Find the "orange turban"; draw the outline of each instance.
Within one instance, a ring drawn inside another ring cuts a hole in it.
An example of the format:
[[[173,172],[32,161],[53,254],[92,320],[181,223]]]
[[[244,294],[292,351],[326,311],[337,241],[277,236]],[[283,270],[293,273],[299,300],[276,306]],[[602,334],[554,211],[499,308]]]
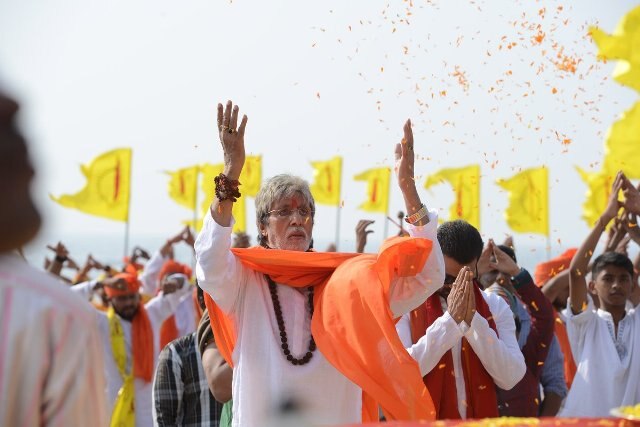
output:
[[[185,276],[190,277],[192,272],[190,267],[186,266],[188,265],[181,264],[170,259],[165,262],[162,267],[159,274],[158,279],[161,281],[166,275],[173,274],[178,274],[176,273],[187,275]]]
[[[537,265],[534,274],[534,279],[537,286],[542,287],[547,281],[561,272],[569,268],[571,262],[578,248],[570,248],[562,254],[546,262],[541,263]]]
[[[140,281],[138,280],[136,275],[128,273],[120,273],[116,275],[115,274],[114,279],[121,279],[115,287],[111,286],[105,286],[104,288],[106,293],[109,298],[133,294],[137,294],[141,285]]]

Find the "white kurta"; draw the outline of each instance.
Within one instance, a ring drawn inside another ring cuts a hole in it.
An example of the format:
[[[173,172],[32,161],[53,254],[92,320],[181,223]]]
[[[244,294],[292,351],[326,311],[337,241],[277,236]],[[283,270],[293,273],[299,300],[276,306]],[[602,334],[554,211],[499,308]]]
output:
[[[174,293],[167,295],[160,294],[147,302],[145,306],[151,325],[153,333],[153,355],[155,368],[160,350],[159,346],[160,336],[159,332],[163,321],[174,313],[181,299],[191,288],[185,283],[183,288]],[[123,382],[113,355],[108,319],[106,313],[94,310],[99,326],[102,338],[107,384],[106,390],[109,419],[119,390],[122,386]],[[152,397],[153,383],[135,377],[134,381],[135,391],[136,426],[145,427],[153,425],[153,418],[152,414],[153,402]],[[127,358],[126,371],[131,373],[132,353],[132,323],[121,318],[120,319],[124,335]],[[87,296],[96,281],[76,285],[72,287],[73,291]]]
[[[104,392],[105,385],[103,351],[94,309],[79,297],[70,292],[67,285],[48,274],[34,269],[18,256],[11,254],[0,254],[0,426],[107,426],[109,420]]]
[[[628,310],[626,315],[619,323],[616,338],[613,321],[610,313],[596,308],[590,298],[587,307],[581,314],[573,315],[570,309],[565,310],[567,331],[577,369],[571,388],[564,406],[558,415],[565,417],[607,417],[611,409],[623,405],[634,405],[640,402],[640,311],[632,309]]]
[[[423,376],[436,367],[444,354],[451,349],[453,362],[459,413],[462,419],[466,418],[466,390],[461,359],[462,337],[466,338],[477,356],[498,387],[508,390],[514,387],[523,377],[526,371],[526,365],[515,334],[515,325],[512,311],[503,299],[497,295],[483,291],[482,294],[492,314],[498,334],[490,327],[486,319],[476,312],[469,326],[464,321],[457,325],[447,310],[446,301],[440,298],[444,314],[428,327],[425,334],[416,343],[412,345],[410,318],[408,314],[403,316],[396,326],[400,338],[410,354],[418,363]]]
[[[262,274],[244,267],[230,251],[232,228],[219,226],[208,214],[195,246],[197,259],[196,271],[199,284],[236,323],[238,336],[233,355],[234,368],[233,383],[233,426],[263,426],[266,419],[283,400],[291,398],[301,405],[307,416],[315,425],[355,423],[361,422],[361,389],[336,370],[317,349],[308,364],[296,367],[287,361],[281,348],[279,331],[267,282]],[[415,277],[397,278],[393,281],[390,294],[392,312],[398,317],[416,307],[441,286],[444,279],[444,262],[436,236],[437,214],[432,210],[429,215],[430,221],[425,227],[409,227],[410,235],[431,239],[433,248],[423,270]],[[277,288],[290,349],[294,357],[301,357],[306,353],[310,337],[310,324],[307,293],[278,283]]]

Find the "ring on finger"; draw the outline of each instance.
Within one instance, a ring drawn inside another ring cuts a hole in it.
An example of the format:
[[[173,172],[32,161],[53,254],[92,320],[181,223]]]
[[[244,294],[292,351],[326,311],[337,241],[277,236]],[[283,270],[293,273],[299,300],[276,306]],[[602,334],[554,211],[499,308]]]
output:
[[[229,134],[231,134],[235,133],[235,130],[231,128],[229,128],[228,131]]]

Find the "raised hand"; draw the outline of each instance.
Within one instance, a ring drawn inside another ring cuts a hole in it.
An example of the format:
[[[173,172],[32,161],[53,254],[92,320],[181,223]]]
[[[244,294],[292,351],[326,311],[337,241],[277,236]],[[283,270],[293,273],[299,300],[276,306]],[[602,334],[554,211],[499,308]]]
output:
[[[493,248],[490,240],[485,246],[482,251],[480,256],[477,262],[477,271],[478,277],[482,277],[482,275],[487,273],[491,271],[492,269],[490,265],[491,263],[491,257],[493,254]]]
[[[620,170],[617,174],[613,184],[607,205],[604,211],[601,216],[603,222],[603,226],[606,226],[612,219],[616,217],[620,208],[621,204],[618,199],[619,192],[622,190],[624,183],[626,179]]]
[[[622,187],[625,200],[623,204],[627,211],[637,215],[640,214],[640,194],[639,187],[634,187],[632,183],[623,175],[623,183]]]
[[[188,225],[186,226],[182,233],[182,240],[187,244],[192,247],[193,247],[195,243],[195,239],[191,230]]]
[[[56,258],[64,259],[65,260],[65,262],[68,257],[69,252],[63,243],[59,241],[55,246],[50,245],[46,245],[48,249],[54,252]]]
[[[218,104],[217,117],[217,121],[220,141],[223,149],[225,169],[225,175],[231,180],[236,180],[239,178],[245,159],[244,134],[248,118],[244,115],[238,128],[238,121],[239,107],[228,100],[223,110],[223,104]]]
[[[414,176],[414,161],[415,157],[414,152],[414,142],[410,119],[408,119],[403,126],[404,135],[401,143],[397,144],[395,151],[396,166],[395,168],[399,185],[402,190],[415,187]]]
[[[491,246],[494,258],[494,261],[490,262],[491,269],[497,270],[502,273],[506,274],[510,276],[515,276],[521,271],[517,264],[508,254],[503,251],[491,240],[489,242]]]
[[[627,234],[636,244],[640,246],[640,228],[638,225],[637,218],[636,214],[630,212],[626,212],[621,221],[621,225]]]
[[[135,246],[133,250],[131,258],[132,262],[134,262],[139,258],[149,260],[150,256],[148,252],[142,248],[138,246]]]
[[[363,253],[367,242],[367,238],[368,234],[373,233],[373,230],[367,230],[367,227],[376,221],[363,219],[358,222],[356,229],[356,253]]]
[[[473,278],[473,272],[469,269],[464,278],[465,297],[466,303],[465,317],[464,320],[467,325],[471,325],[474,316],[476,311],[476,306],[474,289]]]

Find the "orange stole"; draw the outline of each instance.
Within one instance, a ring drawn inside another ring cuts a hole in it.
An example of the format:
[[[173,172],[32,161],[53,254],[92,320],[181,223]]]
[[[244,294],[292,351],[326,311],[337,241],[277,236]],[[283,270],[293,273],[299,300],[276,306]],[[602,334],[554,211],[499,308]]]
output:
[[[482,418],[498,416],[497,398],[494,381],[470,346],[467,340],[463,338],[461,356],[466,392],[467,405],[466,414],[467,418]],[[442,357],[437,366],[424,377],[424,382],[432,397],[437,415],[437,419],[460,419],[452,353],[449,349]],[[434,294],[421,306],[410,313],[412,342],[416,343],[425,333],[428,327],[438,318],[443,315],[442,306],[438,295]],[[496,326],[491,313],[478,285],[474,283],[474,290],[477,312],[488,321],[490,327],[497,333]]]
[[[138,310],[132,321],[132,346],[133,368],[133,373],[135,377],[143,379],[147,382],[151,382],[153,378],[154,370],[153,341],[153,332],[149,318],[146,309],[142,303],[140,303]]]
[[[577,370],[577,368],[573,357],[569,340],[565,325],[560,318],[557,312],[554,310],[555,323],[554,324],[555,333],[562,352],[564,356],[564,364],[565,380],[568,388],[570,388]]]
[[[264,250],[260,248],[231,249],[245,266],[259,272],[270,275],[275,282],[296,287],[315,286],[314,309],[311,330],[319,350],[334,367],[363,390],[363,422],[378,420],[377,407],[378,402],[389,420],[435,419],[435,412],[431,399],[421,378],[418,365],[409,355],[398,337],[389,304],[389,288],[393,277],[410,277],[421,271],[432,248],[432,241],[420,238],[391,238],[384,243],[378,255],[360,254],[304,252],[277,250]],[[206,304],[209,311],[216,344],[229,365],[233,366],[231,356],[237,336],[234,323],[218,308],[209,295],[205,294]]]
[[[167,344],[176,339],[179,338],[179,333],[176,322],[174,313],[162,323],[160,330],[160,352]]]

